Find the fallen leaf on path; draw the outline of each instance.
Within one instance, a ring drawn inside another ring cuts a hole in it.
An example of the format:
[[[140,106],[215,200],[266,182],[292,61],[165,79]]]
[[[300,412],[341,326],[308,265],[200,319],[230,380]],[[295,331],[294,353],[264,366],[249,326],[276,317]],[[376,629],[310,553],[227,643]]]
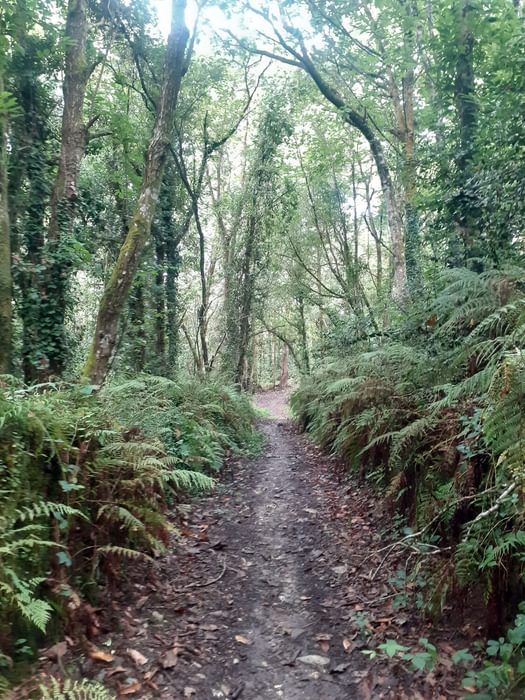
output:
[[[342,566],[337,566],[332,569],[335,574],[340,575],[347,573],[348,569],[347,565],[340,565]]]
[[[343,662],[334,667],[331,671],[331,673],[343,673],[352,665],[351,662]]]
[[[142,684],[138,681],[126,686],[118,685],[118,695],[121,696],[130,695],[139,692],[142,688]]]
[[[329,652],[329,648],[330,648],[329,642],[325,641],[320,641],[319,644],[320,650],[325,654],[327,654]]]
[[[55,659],[58,661],[60,661],[67,651],[67,644],[66,640],[61,642],[57,643],[45,650],[42,655],[43,656],[50,659]]]
[[[316,655],[307,655],[298,657],[297,661],[299,661],[307,665],[320,666],[326,666],[330,664],[330,659],[324,656]]]
[[[343,639],[342,644],[345,651],[348,651],[352,646],[352,642],[348,639],[344,638],[346,639]]]
[[[193,687],[187,686],[184,688],[183,695],[184,693],[184,698],[190,698],[194,695],[196,695],[196,691]]]
[[[252,641],[248,638],[246,636],[240,635],[235,635],[235,640],[239,643],[246,645],[251,645]]]
[[[126,651],[127,653],[130,657],[137,665],[141,666],[147,663],[149,661],[148,660],[144,655],[137,651],[133,649],[127,649]]]
[[[320,633],[315,636],[316,640],[321,641],[328,641],[332,639],[332,635],[330,634],[324,633]]]
[[[161,664],[164,669],[168,669],[172,668],[177,664],[178,660],[178,649],[174,648],[175,649],[169,649],[163,656],[161,660]]]
[[[94,646],[91,646],[88,651],[88,654],[91,659],[95,661],[99,661],[109,663],[113,662],[114,658],[112,654],[104,651]]]
[[[107,673],[105,677],[109,678],[117,674],[126,672],[126,669],[122,666],[117,666],[116,668],[112,669]]]
[[[156,667],[149,671],[144,674],[144,679],[147,681],[151,681],[152,678],[157,674],[160,669],[157,665]]]

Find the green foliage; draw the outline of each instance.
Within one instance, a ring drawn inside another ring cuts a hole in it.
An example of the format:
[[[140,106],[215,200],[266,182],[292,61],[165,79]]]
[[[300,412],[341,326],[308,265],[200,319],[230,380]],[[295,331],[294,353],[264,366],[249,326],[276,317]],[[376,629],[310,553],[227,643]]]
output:
[[[109,693],[101,684],[91,681],[86,680],[78,681],[67,679],[59,681],[56,678],[50,677],[47,682],[39,686],[39,695],[38,700],[113,700],[114,696]]]
[[[413,528],[406,537],[419,551],[421,561],[444,546],[448,555],[432,559],[426,604],[437,613],[454,590],[483,586],[489,611],[503,620],[505,598],[520,591],[525,582],[522,494],[524,485],[525,367],[523,356],[525,294],[522,268],[479,273],[455,268],[443,275],[436,299],[412,310],[409,320],[399,327],[396,340],[367,341],[366,347],[357,345],[350,357],[335,360],[306,381],[292,397],[292,406],[301,423],[323,445],[345,459],[350,467],[383,488],[392,509],[399,511]],[[420,564],[411,572],[417,576]]]
[[[129,559],[148,557],[166,548],[172,528],[165,515],[168,506],[186,494],[199,494],[212,490],[216,481],[210,476],[218,471],[229,453],[250,450],[255,444],[252,422],[255,413],[247,397],[219,384],[185,380],[178,383],[161,378],[147,376],[108,385],[98,395],[85,387],[59,388],[53,385],[27,388],[6,376],[0,389],[0,620],[3,628],[12,630],[11,638],[3,636],[4,654],[16,655],[16,639],[33,626],[44,634],[51,617],[64,609],[64,596],[70,597],[107,578],[117,579]]]
[[[396,640],[388,639],[383,643],[379,644],[377,648],[380,652],[391,658],[398,657],[402,660],[410,663],[412,671],[429,671],[433,669],[436,663],[438,657],[437,648],[424,637],[419,640],[419,649],[412,651],[409,647],[399,644]],[[377,655],[377,650],[364,650],[363,653],[373,660]]]
[[[516,617],[514,623],[508,630],[505,636],[497,639],[488,641],[485,652],[486,658],[481,669],[473,669],[468,672],[463,683],[464,687],[481,691],[469,696],[481,700],[493,698],[503,699],[521,696],[525,685],[525,606],[522,602],[520,607],[521,611]]]

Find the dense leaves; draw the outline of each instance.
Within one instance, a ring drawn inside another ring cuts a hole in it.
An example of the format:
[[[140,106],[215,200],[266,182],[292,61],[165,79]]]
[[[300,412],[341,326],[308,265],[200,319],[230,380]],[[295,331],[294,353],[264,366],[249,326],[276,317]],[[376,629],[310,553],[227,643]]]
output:
[[[213,474],[219,470],[226,455],[256,447],[251,426],[253,411],[248,400],[230,388],[187,381],[180,385],[162,378],[145,377],[108,385],[100,395],[93,395],[91,387],[63,389],[49,385],[34,391],[14,381],[2,386],[0,413],[0,447],[2,520],[0,583],[1,590],[2,652],[9,655],[16,653],[14,642],[22,632],[37,641],[31,625],[45,632],[53,616],[74,633],[90,634],[88,624],[94,624],[84,595],[96,596],[94,585],[108,579],[117,582],[129,558],[157,555],[164,550],[173,529],[167,517],[167,507],[176,504],[181,494],[203,493],[214,488]]]

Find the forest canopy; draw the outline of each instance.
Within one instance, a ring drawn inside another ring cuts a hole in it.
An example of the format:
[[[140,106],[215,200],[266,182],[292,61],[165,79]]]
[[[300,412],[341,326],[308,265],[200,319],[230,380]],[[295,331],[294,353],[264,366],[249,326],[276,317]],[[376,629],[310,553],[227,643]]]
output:
[[[167,39],[167,6],[132,2],[31,2],[6,2],[2,10],[1,307],[2,328],[0,367],[33,382],[65,377],[101,383],[109,372],[149,371],[170,377],[177,367],[204,375],[216,369],[246,387],[275,381],[285,354],[290,356],[297,377],[321,362],[326,345],[381,333],[409,315],[408,307],[434,296],[443,270],[460,266],[477,271],[520,263],[524,215],[523,206],[523,18],[519,2],[438,2],[229,2],[173,3],[171,31]]]

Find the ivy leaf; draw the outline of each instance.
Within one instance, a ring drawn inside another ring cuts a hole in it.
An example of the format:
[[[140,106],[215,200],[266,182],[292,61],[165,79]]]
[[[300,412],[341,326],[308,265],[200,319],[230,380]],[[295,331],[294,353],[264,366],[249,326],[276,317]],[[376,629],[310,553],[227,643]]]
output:
[[[61,480],[58,482],[63,491],[67,493],[73,491],[79,491],[84,489],[84,486],[79,484],[74,483],[63,480]]]
[[[57,559],[59,564],[65,566],[69,568],[72,564],[72,560],[68,553],[64,551],[61,551],[57,553]]]

